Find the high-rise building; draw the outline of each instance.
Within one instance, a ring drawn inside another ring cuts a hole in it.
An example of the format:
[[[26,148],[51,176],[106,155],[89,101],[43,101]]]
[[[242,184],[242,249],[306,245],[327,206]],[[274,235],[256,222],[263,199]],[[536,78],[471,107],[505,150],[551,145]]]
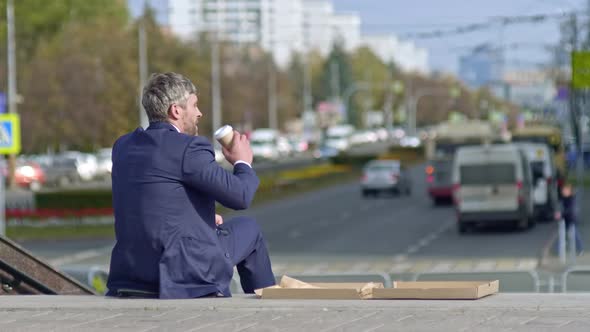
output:
[[[414,71],[426,74],[429,72],[428,56],[428,52],[426,49],[417,47],[413,42],[400,40],[394,35],[371,35],[369,36],[363,36],[361,40],[361,46],[365,46],[372,50],[383,62],[388,63],[393,62],[403,70],[408,71]]]
[[[347,51],[351,51],[357,48],[359,44],[361,36],[361,29],[360,31],[361,20],[359,15],[354,13],[347,14],[336,14],[332,16],[331,21],[331,27],[334,41],[341,41],[344,47]]]
[[[276,62],[280,65],[286,65],[290,59],[292,52],[301,52],[303,48],[303,8],[301,0],[167,0],[167,25],[171,32],[185,39],[195,38],[198,33],[210,31],[218,31],[220,39],[242,45],[256,44],[273,54]]]
[[[332,1],[324,0],[303,0],[303,37],[306,50],[318,50],[323,55],[327,55],[332,48],[334,42],[338,41],[342,42],[345,49],[349,51],[358,47],[361,37],[361,20],[359,15],[355,13],[335,13]]]
[[[332,47],[333,41],[333,31],[330,19],[334,13],[334,8],[331,1],[303,0],[303,10],[304,14],[303,21],[303,37],[305,50],[317,50],[323,55],[328,54]]]

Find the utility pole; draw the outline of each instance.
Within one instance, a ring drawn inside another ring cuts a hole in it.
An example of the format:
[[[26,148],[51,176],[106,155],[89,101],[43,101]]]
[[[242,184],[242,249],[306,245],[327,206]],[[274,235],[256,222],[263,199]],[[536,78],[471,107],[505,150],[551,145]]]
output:
[[[217,4],[216,26],[213,32],[212,31],[213,37],[211,48],[211,78],[212,100],[212,136],[216,129],[221,127],[222,116],[221,105],[221,92],[220,61],[220,46],[219,44],[221,24],[221,10],[224,10],[219,2]],[[217,142],[213,137],[212,142]]]
[[[339,67],[338,63],[334,60],[330,63],[331,83],[331,87],[333,98],[336,102],[336,100],[340,100],[340,78]]]
[[[17,76],[16,70],[15,37],[15,28],[14,5],[13,0],[8,0],[7,5],[7,40],[8,44],[7,47],[8,55],[7,53],[8,79],[8,112],[12,114],[17,114],[17,88],[16,84]],[[16,156],[13,154],[9,154],[9,171],[8,175],[10,188],[15,188],[16,184],[14,176],[16,161]]]
[[[583,111],[579,106],[579,96],[572,83],[570,86],[570,114],[573,131],[577,140],[577,156],[576,175],[578,184],[577,187],[577,201],[583,201],[583,193],[584,157],[583,153],[584,135],[585,127],[583,129],[584,121],[581,121],[583,117]],[[570,41],[572,54],[578,50],[578,25],[576,12],[570,15],[571,37]]]
[[[268,76],[268,108],[269,128],[273,129],[278,130],[277,98],[277,85],[276,70],[273,58],[272,51],[269,55],[268,66],[269,75]]]
[[[147,47],[147,43],[145,25],[147,6],[146,2],[144,0],[144,4],[143,13],[140,19],[138,28],[139,54],[139,118],[141,127],[146,128],[149,126],[149,120],[143,106],[142,102],[143,88],[147,82],[148,70]]]
[[[312,86],[312,79],[311,66],[308,52],[306,52],[303,59],[303,111],[304,113],[312,110],[312,96],[311,92]]]

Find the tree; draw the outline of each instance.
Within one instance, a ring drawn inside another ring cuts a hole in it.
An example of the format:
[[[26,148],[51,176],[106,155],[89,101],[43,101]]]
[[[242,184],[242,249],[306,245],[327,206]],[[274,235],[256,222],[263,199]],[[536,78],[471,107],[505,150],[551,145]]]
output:
[[[375,109],[380,109],[385,102],[385,96],[390,90],[390,86],[393,82],[390,70],[386,64],[381,61],[368,47],[363,47],[357,49],[352,55],[350,60],[354,82],[358,83],[363,82],[368,83],[370,88],[367,90],[360,91],[353,96],[354,103],[351,103],[351,108],[357,110],[354,114],[363,114],[367,111],[371,111]]]
[[[331,51],[323,65],[320,76],[320,88],[315,99],[318,101],[331,99],[332,100],[342,98],[342,94],[353,84],[352,70],[348,56],[344,49],[342,41],[336,41]],[[345,121],[353,124],[357,122],[356,114],[354,109],[348,110],[348,117]]]
[[[128,33],[120,27],[114,26],[110,20],[106,18],[89,23],[70,23],[52,40],[41,43],[23,75],[23,92],[25,101],[20,110],[23,120],[23,146],[26,151],[40,151],[49,146],[55,150],[63,147],[84,150],[92,150],[97,147],[110,146],[118,135],[128,131],[137,112],[135,106],[137,86],[137,70],[132,55]]]

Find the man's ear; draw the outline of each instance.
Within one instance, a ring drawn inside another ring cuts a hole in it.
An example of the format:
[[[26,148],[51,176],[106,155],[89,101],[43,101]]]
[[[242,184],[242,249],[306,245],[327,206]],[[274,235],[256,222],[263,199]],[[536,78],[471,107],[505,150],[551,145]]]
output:
[[[179,105],[173,104],[169,107],[168,111],[168,115],[174,120],[176,120],[180,119],[181,115],[181,112],[180,107],[177,106]]]

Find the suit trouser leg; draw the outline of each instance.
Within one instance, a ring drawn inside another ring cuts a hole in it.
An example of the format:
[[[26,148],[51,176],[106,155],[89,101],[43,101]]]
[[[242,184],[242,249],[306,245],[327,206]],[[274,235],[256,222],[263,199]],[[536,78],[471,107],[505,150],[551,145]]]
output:
[[[242,287],[245,293],[253,293],[255,289],[271,286],[275,284],[275,279],[272,270],[268,251],[259,226],[254,219],[247,217],[236,217],[224,222],[220,227],[226,233],[220,235],[219,239],[231,256],[233,264],[237,266],[238,273],[239,273]]]

